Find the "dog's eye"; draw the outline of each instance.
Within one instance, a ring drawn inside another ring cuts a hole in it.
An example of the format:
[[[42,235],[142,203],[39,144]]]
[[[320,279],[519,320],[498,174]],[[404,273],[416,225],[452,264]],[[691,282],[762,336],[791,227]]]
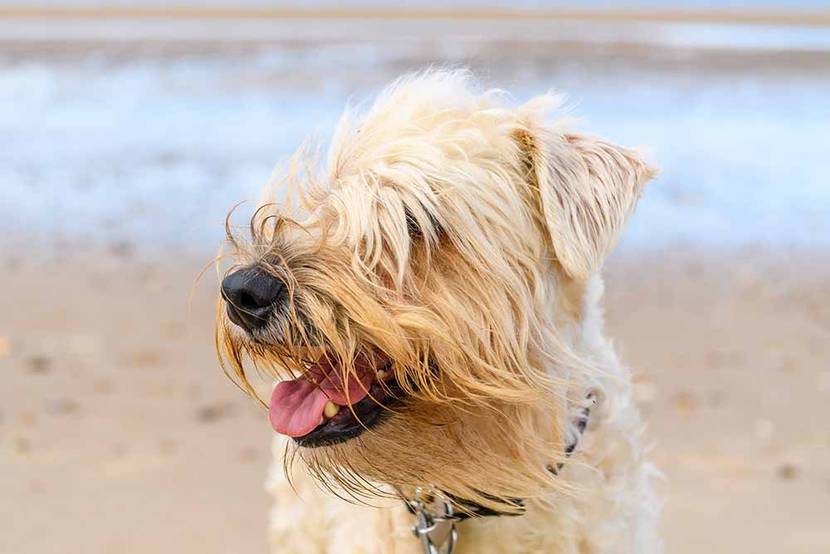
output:
[[[423,238],[424,232],[419,221],[408,207],[404,207],[407,228],[410,239],[414,240]],[[429,228],[428,233],[435,238],[439,237],[442,231],[441,227],[433,215],[428,213],[425,214],[428,221]]]
[[[405,213],[407,229],[410,239],[420,238],[423,234],[419,224],[410,209],[407,206],[405,209]]]

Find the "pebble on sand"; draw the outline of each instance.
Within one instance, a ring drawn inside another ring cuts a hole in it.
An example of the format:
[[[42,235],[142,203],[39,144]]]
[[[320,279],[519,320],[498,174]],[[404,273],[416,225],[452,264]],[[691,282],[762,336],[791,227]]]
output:
[[[27,359],[26,363],[28,368],[31,373],[43,373],[47,372],[51,369],[52,363],[51,359],[44,355],[33,355]]]
[[[783,480],[791,480],[797,477],[799,472],[799,468],[795,464],[789,463],[784,463],[778,467],[776,472],[778,477]]]
[[[672,405],[677,413],[688,416],[696,412],[698,408],[698,401],[689,391],[682,391],[675,394],[672,398]]]
[[[216,402],[218,403],[207,404],[200,407],[196,413],[196,417],[200,422],[207,423],[211,423],[230,416],[234,413],[234,407],[232,404],[225,402]]]

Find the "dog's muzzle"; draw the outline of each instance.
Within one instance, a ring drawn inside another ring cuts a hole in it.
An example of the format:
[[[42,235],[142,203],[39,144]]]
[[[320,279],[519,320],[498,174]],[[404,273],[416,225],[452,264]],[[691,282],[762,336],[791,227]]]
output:
[[[258,266],[254,266],[235,271],[224,278],[221,287],[221,293],[227,304],[226,309],[229,319],[249,333],[267,324],[276,306],[286,298],[286,288],[284,283],[279,279]]]

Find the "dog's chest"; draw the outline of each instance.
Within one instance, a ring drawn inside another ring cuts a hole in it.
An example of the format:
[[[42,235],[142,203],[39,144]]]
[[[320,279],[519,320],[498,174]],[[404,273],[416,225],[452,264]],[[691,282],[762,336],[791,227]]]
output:
[[[271,477],[269,488],[275,499],[270,528],[270,539],[272,552],[302,552],[312,554],[343,552],[358,554],[421,554],[424,550],[412,533],[411,528],[415,521],[402,502],[394,499],[376,500],[374,507],[351,504],[319,489],[310,477],[297,473],[289,484],[280,468]],[[459,540],[453,554],[537,552],[577,552],[563,541],[563,537],[572,536],[553,515],[534,512],[518,518],[504,516],[465,521],[458,524]]]

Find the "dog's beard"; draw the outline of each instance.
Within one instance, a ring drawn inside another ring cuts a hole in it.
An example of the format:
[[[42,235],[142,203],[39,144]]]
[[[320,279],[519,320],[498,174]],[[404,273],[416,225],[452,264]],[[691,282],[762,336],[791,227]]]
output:
[[[507,346],[480,345],[458,326],[463,319],[452,309],[466,310],[487,320],[489,310],[479,313],[464,307],[457,294],[477,277],[469,277],[462,284],[454,270],[432,275],[424,292],[430,300],[408,307],[400,300],[390,309],[390,290],[379,296],[380,285],[356,278],[348,284],[349,271],[341,272],[337,284],[295,285],[292,304],[254,341],[234,331],[220,312],[218,343],[237,380],[250,390],[242,361],[248,356],[259,369],[270,370],[281,378],[301,376],[321,353],[336,359],[344,381],[357,373],[353,360],[361,352],[381,352],[393,361],[398,401],[387,406],[382,422],[343,443],[306,449],[289,442],[286,462],[299,461],[324,485],[339,495],[371,503],[371,499],[397,489],[407,495],[417,487],[432,486],[448,494],[502,512],[517,511],[512,499],[539,499],[563,484],[546,469],[565,460],[560,415],[565,408],[564,387],[542,369],[550,363],[574,363],[576,359],[544,353],[534,340],[519,364]],[[326,290],[345,291],[337,298],[310,294],[309,290]],[[550,346],[557,346],[558,340],[551,330],[543,330]],[[492,292],[497,291],[493,283],[479,283]],[[454,321],[457,327],[449,330],[442,322]],[[493,330],[504,322],[487,322]],[[325,279],[334,278],[335,272],[325,272]],[[435,307],[426,311],[423,303]]]
[[[460,409],[456,406],[412,399],[394,411],[383,424],[346,443],[318,449],[297,449],[290,447],[286,458],[289,462],[298,459],[326,486],[337,494],[370,502],[372,497],[389,493],[390,489],[378,485],[389,485],[408,497],[417,487],[433,487],[454,497],[505,513],[517,512],[516,498],[527,500],[539,499],[561,484],[548,469],[561,461],[562,444],[554,413],[539,406],[492,405]]]

